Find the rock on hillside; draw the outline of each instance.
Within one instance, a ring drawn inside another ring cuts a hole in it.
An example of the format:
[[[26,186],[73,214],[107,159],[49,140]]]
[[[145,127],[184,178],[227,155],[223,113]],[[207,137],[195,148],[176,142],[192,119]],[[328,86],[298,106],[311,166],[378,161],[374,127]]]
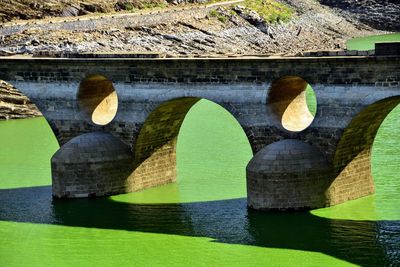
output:
[[[320,0],[321,4],[336,8],[340,10],[346,14],[358,18],[362,22],[376,29],[383,30],[400,32],[400,0]]]
[[[14,87],[6,82],[0,80],[0,120],[9,119],[25,118],[42,116],[41,112],[37,108],[31,101]]]
[[[39,19],[47,17],[55,17],[78,16],[85,15],[91,13],[104,13],[125,10],[131,11],[130,10],[161,6],[168,3],[164,0],[60,0],[1,0],[0,11],[0,22],[5,22],[17,19]]]

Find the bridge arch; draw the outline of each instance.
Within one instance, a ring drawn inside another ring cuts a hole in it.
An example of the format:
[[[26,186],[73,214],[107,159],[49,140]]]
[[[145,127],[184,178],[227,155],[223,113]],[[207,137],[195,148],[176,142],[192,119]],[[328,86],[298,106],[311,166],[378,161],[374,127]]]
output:
[[[31,100],[28,96],[27,96],[11,83],[1,80],[0,81],[0,100],[2,111],[0,119],[28,118],[33,117],[43,116],[42,112],[39,109]]]
[[[103,75],[96,74],[92,74],[86,76],[80,83],[77,94],[77,101],[83,118],[87,121],[92,124],[103,126],[111,122],[116,115],[118,108],[118,97],[112,82]]]
[[[44,108],[40,105],[41,103],[32,99],[28,92],[18,86],[14,85],[14,83],[7,80],[0,80],[0,84],[1,90],[6,91],[5,88],[11,89],[10,95],[5,97],[4,100],[0,99],[1,106],[4,108],[8,105],[11,109],[10,104],[7,104],[8,101],[12,101],[12,95],[18,97],[14,100],[18,106],[16,108],[16,112],[19,114],[23,114],[20,118],[25,118],[42,117],[45,119],[57,141],[57,145],[60,146],[62,144],[61,139],[59,128],[54,122],[47,117]],[[10,116],[7,118],[0,118],[0,119],[8,119],[19,118],[17,117]],[[1,96],[0,98],[5,96]]]
[[[21,90],[12,83],[4,80],[0,80],[0,90],[3,92],[0,92],[0,106],[2,110],[3,117],[0,117],[0,120],[6,119],[30,118],[39,117],[43,117],[46,121],[46,122],[50,127],[59,145],[58,130],[56,126],[48,119],[40,109],[38,105],[28,96]]]
[[[0,174],[7,174],[3,177],[0,177],[3,181],[3,186],[8,187],[28,187],[34,185],[46,185],[50,184],[49,170],[50,168],[50,159],[54,152],[59,148],[59,144],[52,126],[34,102],[20,90],[12,84],[6,81],[0,80],[0,120],[2,123],[0,130],[2,139],[0,143],[1,150],[0,155],[0,167],[3,171]]]
[[[307,81],[298,76],[283,76],[273,82],[269,90],[267,102],[271,109],[275,117],[280,123],[285,130],[292,132],[299,132],[304,130],[310,126],[314,119],[316,112],[316,99],[314,91]]]
[[[134,149],[135,157],[135,170],[129,178],[127,182],[131,187],[130,191],[134,191],[164,184],[175,182],[177,177],[177,161],[176,156],[178,136],[186,116],[192,107],[202,99],[210,101],[206,99],[198,97],[182,97],[169,100],[164,102],[158,106],[150,113],[142,126],[135,143]],[[248,141],[248,137],[239,123],[238,124]]]
[[[356,115],[346,127],[341,137],[337,146],[333,161],[334,178],[331,182],[326,192],[326,201],[328,205],[334,205],[374,193],[374,185],[371,167],[371,155],[373,142],[381,124],[387,116],[400,102],[400,96],[395,96],[386,98],[369,105]]]

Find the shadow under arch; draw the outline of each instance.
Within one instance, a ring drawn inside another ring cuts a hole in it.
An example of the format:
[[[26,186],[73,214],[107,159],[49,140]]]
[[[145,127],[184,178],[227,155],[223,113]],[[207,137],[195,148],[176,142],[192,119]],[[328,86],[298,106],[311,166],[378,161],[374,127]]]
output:
[[[188,113],[193,106],[202,100],[208,101],[212,103],[217,103],[198,97],[182,97],[169,100],[156,107],[150,114],[145,121],[140,131],[135,143],[135,170],[126,182],[131,186],[131,191],[136,191],[165,184],[176,182],[177,174],[177,161],[176,157],[177,143],[178,136],[182,125]],[[223,106],[217,105],[227,112],[228,112]],[[249,139],[241,127],[244,136]]]
[[[371,168],[371,153],[374,140],[380,126],[389,113],[400,103],[400,96],[394,96],[376,102],[368,106],[355,116],[347,126],[338,143],[333,161],[334,177],[329,186],[326,192],[326,197],[328,205],[334,205],[342,203],[346,201],[359,198],[374,193],[374,185]]]

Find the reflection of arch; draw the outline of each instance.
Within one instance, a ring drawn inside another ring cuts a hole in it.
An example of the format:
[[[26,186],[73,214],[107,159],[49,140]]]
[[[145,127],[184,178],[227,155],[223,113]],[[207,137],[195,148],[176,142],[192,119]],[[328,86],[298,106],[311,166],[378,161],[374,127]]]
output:
[[[314,115],[311,113],[307,104],[307,89],[309,85],[304,79],[296,76],[285,76],[274,82],[271,87],[268,98],[268,102],[277,117],[282,125],[287,130],[297,132],[302,131],[310,125],[314,119]]]
[[[349,124],[345,130],[338,144],[334,158],[333,165],[336,177],[329,187],[326,193],[327,201],[330,205],[335,205],[353,199],[354,199],[374,193],[374,186],[371,171],[371,151],[374,139],[381,124],[389,113],[400,103],[400,96],[396,96],[381,100],[367,107],[358,114]]]
[[[135,152],[135,163],[136,169],[128,180],[128,184],[132,187],[130,191],[136,191],[142,189],[169,183],[176,181],[176,155],[177,139],[180,129],[185,118],[189,111],[201,98],[191,97],[184,97],[175,99],[165,102],[156,108],[148,117],[143,125],[136,141]]]

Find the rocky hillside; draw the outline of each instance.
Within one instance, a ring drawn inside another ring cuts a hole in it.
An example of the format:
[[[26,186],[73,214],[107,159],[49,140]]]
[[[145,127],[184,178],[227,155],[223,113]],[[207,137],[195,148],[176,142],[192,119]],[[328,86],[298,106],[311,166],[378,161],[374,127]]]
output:
[[[166,0],[85,0],[83,1],[77,0],[1,0],[0,11],[0,22],[22,19],[40,19],[48,17],[58,17],[79,16],[94,13],[105,13],[125,10],[130,11],[137,9],[141,9],[153,7],[163,7],[167,5]]]
[[[352,17],[339,13],[315,0],[283,0],[279,2],[272,0],[244,0],[239,3],[209,7],[173,8],[158,9],[157,11],[135,12],[116,15],[88,16],[63,20],[34,20],[24,24],[6,23],[0,30],[0,55],[33,54],[39,51],[64,52],[122,52],[126,51],[142,53],[151,52],[161,53],[171,57],[193,56],[252,55],[295,55],[308,50],[321,50],[344,49],[346,40],[352,37],[382,33]]]
[[[321,3],[328,6],[333,7],[340,11],[344,14],[348,16],[352,16],[360,20],[361,22],[371,26],[371,27],[382,30],[391,31],[395,31],[400,32],[400,0],[320,0]]]
[[[23,118],[34,117],[42,116],[42,115],[35,105],[25,96],[19,92],[16,88],[9,84],[3,81],[0,81],[0,120],[9,119]]]

